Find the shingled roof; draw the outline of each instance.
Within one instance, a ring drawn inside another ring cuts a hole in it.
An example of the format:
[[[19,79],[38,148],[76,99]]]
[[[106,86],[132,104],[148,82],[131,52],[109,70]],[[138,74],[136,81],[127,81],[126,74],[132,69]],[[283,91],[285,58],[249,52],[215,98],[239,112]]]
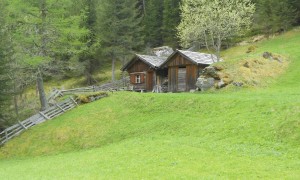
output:
[[[161,57],[155,56],[143,55],[137,54],[136,53],[135,58],[134,58],[124,66],[120,69],[123,71],[127,69],[137,61],[138,59],[142,61],[151,67],[157,69],[155,68],[159,68],[167,59],[167,57]]]
[[[192,61],[198,64],[205,64],[209,65],[215,62],[217,62],[217,57],[216,55],[203,53],[189,51],[177,50],[177,52],[178,52],[186,57]]]
[[[148,55],[141,55],[137,54],[138,57],[146,63],[150,64],[154,67],[160,67],[167,59],[167,57],[150,56]]]

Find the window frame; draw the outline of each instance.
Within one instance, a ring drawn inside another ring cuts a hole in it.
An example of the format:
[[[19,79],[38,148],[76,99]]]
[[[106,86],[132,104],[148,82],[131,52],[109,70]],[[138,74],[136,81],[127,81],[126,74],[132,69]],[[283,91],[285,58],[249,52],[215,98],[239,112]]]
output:
[[[142,75],[139,74],[135,75],[135,82],[136,84],[140,84],[141,82],[141,76]]]

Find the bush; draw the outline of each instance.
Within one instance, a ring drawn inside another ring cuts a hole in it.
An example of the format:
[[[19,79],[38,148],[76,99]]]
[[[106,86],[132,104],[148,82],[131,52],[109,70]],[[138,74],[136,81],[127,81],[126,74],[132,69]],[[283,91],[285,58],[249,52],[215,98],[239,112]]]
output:
[[[79,103],[89,103],[102,98],[105,97],[109,96],[108,95],[108,93],[106,92],[95,92],[91,93],[87,93],[79,94],[75,94],[75,98],[78,104]]]

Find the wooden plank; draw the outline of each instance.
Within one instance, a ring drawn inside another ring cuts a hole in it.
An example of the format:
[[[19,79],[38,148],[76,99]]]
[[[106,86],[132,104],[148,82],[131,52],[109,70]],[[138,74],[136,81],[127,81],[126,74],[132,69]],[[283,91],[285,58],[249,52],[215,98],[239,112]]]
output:
[[[75,105],[77,106],[78,105],[76,101],[71,97],[70,98]]]
[[[22,124],[23,123],[19,121],[18,123],[25,129],[28,129]]]
[[[178,71],[178,88],[177,90],[182,92],[185,91],[186,91],[186,68],[179,68]]]
[[[168,79],[169,77],[168,86],[169,92],[175,92],[177,91],[178,77],[177,79],[178,73],[178,67],[170,67],[168,71],[169,71],[169,74]]]
[[[50,118],[46,116],[43,112],[39,112],[42,116],[48,120],[50,119]]]
[[[56,113],[55,113],[50,116],[51,119],[53,119],[53,118],[58,116],[64,113],[65,112],[61,111]]]
[[[16,124],[10,127],[5,129],[6,131],[10,131],[20,126],[19,124]]]
[[[186,80],[187,88],[186,90],[188,91],[192,89],[196,89],[196,84],[195,86],[197,79],[198,75],[197,74],[198,72],[197,71],[198,67],[195,65],[190,65],[186,67],[187,69]]]
[[[56,117],[57,114],[62,114],[65,112],[59,109],[56,109],[59,111],[54,111],[46,115],[51,119],[54,117]]]

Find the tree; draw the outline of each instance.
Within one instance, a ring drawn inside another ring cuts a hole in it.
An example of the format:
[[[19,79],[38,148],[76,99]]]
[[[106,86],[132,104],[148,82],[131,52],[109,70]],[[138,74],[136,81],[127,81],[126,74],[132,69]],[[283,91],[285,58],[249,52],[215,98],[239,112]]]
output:
[[[145,37],[145,43],[150,47],[154,47],[163,45],[163,35],[162,31],[163,21],[163,4],[161,0],[147,0],[146,3],[146,14],[143,19],[142,24],[144,25],[144,29],[143,33]]]
[[[180,38],[181,44],[185,47],[191,46],[194,43],[199,41],[203,43],[207,48],[213,47],[219,60],[220,56],[220,51],[222,43],[225,40],[241,34],[250,28],[251,23],[253,14],[255,10],[255,6],[251,2],[251,0],[229,0],[225,1],[215,0],[183,0],[181,7],[181,13],[182,19],[178,27],[178,37]]]
[[[29,0],[25,1],[21,0],[9,0],[10,8],[9,17],[12,18],[13,39],[16,45],[16,52],[22,59],[20,61],[24,68],[31,69],[31,73],[36,75],[36,79],[41,105],[41,111],[47,108],[48,104],[45,93],[43,83],[43,74],[53,72],[57,74],[62,69],[66,68],[66,62],[80,52],[84,46],[84,43],[80,40],[88,31],[84,28],[80,27],[81,22],[84,20],[83,11],[77,14],[71,14],[67,11],[71,9],[73,4],[71,0],[55,1],[57,0]]]
[[[176,35],[177,32],[176,27],[179,25],[180,21],[180,0],[164,0],[163,17],[163,25],[162,27],[163,41],[165,45],[168,45],[172,47],[178,47],[179,45],[179,41]]]
[[[99,7],[97,20],[99,29],[98,28],[100,42],[101,44],[101,49],[104,55],[112,59],[112,81],[115,81],[115,65],[117,59],[121,59],[126,55],[137,49],[142,47],[143,42],[143,38],[141,34],[142,27],[140,25],[141,18],[139,18],[139,11],[136,0],[103,0]]]
[[[267,34],[268,35],[274,34],[276,32],[280,31],[284,31],[288,29],[293,25],[294,25],[297,19],[297,10],[294,6],[294,2],[289,2],[289,0],[259,0],[256,5],[257,7],[257,16],[255,16],[255,18],[256,26],[263,31],[263,33]]]
[[[11,89],[11,83],[8,75],[9,69],[9,60],[7,56],[8,49],[7,49],[9,41],[8,38],[8,32],[7,25],[5,21],[4,14],[6,13],[5,10],[6,5],[4,1],[0,0],[0,40],[1,38],[0,45],[0,95],[0,129],[3,128],[3,123],[6,121],[5,114],[7,114],[8,106],[10,105],[10,101],[11,93],[10,95]]]
[[[86,7],[86,20],[84,24],[84,27],[89,30],[89,35],[85,36],[85,40],[87,43],[87,47],[79,56],[79,60],[82,64],[83,62],[84,70],[84,76],[85,74],[87,84],[90,85],[95,84],[96,82],[92,75],[93,73],[99,65],[99,61],[97,56],[97,52],[99,52],[100,45],[99,38],[97,38],[97,14],[96,9],[98,5],[99,4],[97,0],[81,0],[81,4],[80,2],[77,7],[79,11],[82,7]]]

